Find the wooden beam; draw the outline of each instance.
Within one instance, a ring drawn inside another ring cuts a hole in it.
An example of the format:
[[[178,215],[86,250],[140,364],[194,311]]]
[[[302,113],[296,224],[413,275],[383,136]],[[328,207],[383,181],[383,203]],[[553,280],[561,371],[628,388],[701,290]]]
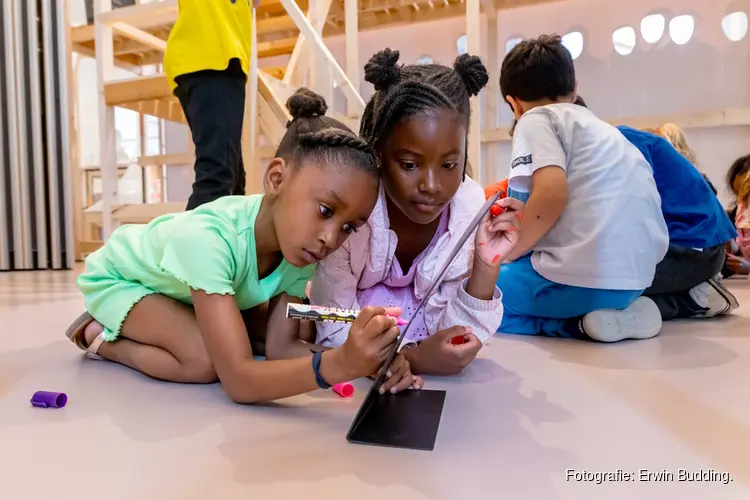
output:
[[[481,185],[485,185],[485,179],[482,179],[481,122],[481,109],[479,98],[475,96],[471,98],[471,121],[469,135],[468,152],[468,161],[475,175],[474,180]],[[469,54],[476,55],[481,54],[481,0],[466,0],[466,19],[467,49]]]
[[[285,106],[285,101],[273,88],[272,84],[264,73],[258,72],[258,78],[259,92],[268,103],[272,111],[277,118],[278,122],[285,125],[287,121],[291,120],[291,116]]]
[[[132,40],[140,43],[146,46],[161,52],[165,52],[167,44],[166,41],[151,34],[123,22],[114,22],[112,26],[113,31],[122,35]]]
[[[348,78],[357,86],[357,90],[359,90],[358,85],[360,80],[359,75],[360,70],[359,65],[359,45],[358,40],[359,22],[358,18],[359,10],[358,0],[345,0],[345,35],[346,57],[346,70]],[[361,110],[358,110],[355,102],[347,101],[347,114],[351,119],[360,114]]]
[[[332,72],[329,65],[326,60],[325,56],[315,44],[307,44],[308,47],[309,59],[313,63],[310,67],[310,75],[309,82],[312,90],[322,96],[325,101],[331,106],[333,102],[333,85]],[[331,2],[328,0],[311,0],[308,16],[308,20],[310,24],[316,32],[322,38],[323,32]]]
[[[152,2],[123,7],[116,9],[102,12],[96,15],[95,22],[107,25],[111,25],[119,21],[125,22],[129,24],[133,24],[139,22],[149,22],[148,19],[158,19],[171,18],[176,19],[178,8],[178,0],[164,0],[162,1]]]
[[[284,77],[284,83],[299,87],[301,81],[307,73],[311,62],[305,55],[309,50],[309,42],[306,41],[305,37],[300,35],[296,38],[294,47],[287,65]],[[331,0],[322,0],[327,8],[329,13],[333,4]],[[318,14],[308,11],[306,18],[309,22]],[[294,27],[297,28],[296,22]]]
[[[639,117],[623,117],[604,120],[615,126],[622,125],[640,129],[647,128],[656,128],[667,122],[674,123],[685,129],[750,126],[750,108],[730,108],[697,112],[682,114],[645,116]],[[511,141],[508,126],[486,130],[482,134],[482,142],[486,143]]]
[[[275,153],[275,149],[281,141],[286,131],[285,122],[282,123],[278,118],[276,112],[272,109],[272,105],[267,100],[261,93],[258,100],[259,120],[259,125],[261,129],[270,142],[275,146],[268,156],[265,156],[261,153],[257,154],[259,158],[270,157],[272,158]]]
[[[257,43],[257,32],[256,13],[254,8],[252,14],[250,69],[247,83],[242,135],[242,155],[246,178],[244,189],[249,193],[261,193],[262,189],[258,167],[257,147],[258,139],[258,91],[259,77]]]
[[[270,67],[258,68],[271,76],[280,80],[284,80],[283,79],[285,72],[285,67],[281,66],[276,67]]]
[[[70,2],[64,2],[63,7],[66,55],[64,63],[67,83],[67,95],[61,98],[67,99],[67,115],[63,117],[69,131],[69,158],[68,171],[64,173],[69,176],[71,201],[69,209],[72,221],[73,245],[72,243],[73,260],[79,261],[83,259],[82,245],[83,231],[82,177],[80,167],[80,141],[76,118],[80,112],[78,96],[78,57],[74,55],[74,51],[71,33],[70,8]],[[69,255],[67,260],[71,260]]]
[[[171,89],[167,80],[163,74],[143,76],[129,79],[107,82],[103,89],[106,102],[109,106],[118,106],[124,103],[131,102],[155,99],[174,99]]]
[[[116,228],[116,223],[112,215],[113,210],[118,201],[118,177],[116,155],[114,108],[107,103],[105,91],[106,82],[112,79],[114,68],[114,36],[111,26],[98,22],[95,27],[98,101],[100,156],[102,191],[101,199],[102,203],[102,228],[103,238],[105,242]],[[108,14],[113,6],[111,0],[94,0],[94,7],[97,18]]]
[[[142,156],[137,159],[137,164],[143,167],[149,166],[174,165],[192,165],[195,160],[195,155],[190,153],[178,153],[176,154],[153,155],[147,156]]]
[[[260,42],[257,44],[258,58],[272,57],[291,54],[294,50],[297,40],[296,38],[289,38],[285,39],[277,40],[269,42]]]
[[[489,76],[488,85],[480,95],[480,107],[483,111],[482,122],[482,130],[493,129],[499,126],[499,112],[498,105],[499,95],[499,51],[498,20],[497,16],[486,14],[484,20],[487,25],[486,47],[482,52]],[[474,175],[478,175],[488,183],[493,179],[497,178],[496,172],[497,162],[491,161],[499,156],[499,144],[486,144],[483,151],[485,164],[477,166],[478,171]]]
[[[312,42],[332,67],[335,81],[337,82],[339,88],[347,98],[352,100],[359,106],[360,110],[364,110],[365,104],[362,98],[359,94],[356,89],[325,44],[322,38],[313,28],[306,18],[304,14],[293,0],[280,0],[290,17],[294,20],[304,37]]]
[[[136,74],[140,74],[141,72],[140,57],[132,55],[128,55],[126,56],[120,56],[116,58],[114,62],[115,66],[129,72]],[[94,49],[78,44],[73,44],[72,47],[73,52],[85,57],[95,59],[96,55]]]
[[[134,101],[119,104],[118,107],[132,110],[138,113],[153,116],[171,122],[183,124],[187,124],[185,117],[179,102],[175,99],[171,100],[155,99],[150,100]]]

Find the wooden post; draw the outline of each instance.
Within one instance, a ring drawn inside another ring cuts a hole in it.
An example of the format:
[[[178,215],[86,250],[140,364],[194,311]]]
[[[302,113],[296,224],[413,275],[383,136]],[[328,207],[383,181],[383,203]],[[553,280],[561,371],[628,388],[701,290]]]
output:
[[[314,91],[322,96],[331,107],[333,98],[333,87],[332,72],[324,56],[314,43],[307,44],[311,64],[309,85]],[[322,38],[323,30],[327,17],[329,7],[324,0],[309,0],[309,11],[310,23],[317,34]]]
[[[74,55],[72,43],[72,28],[70,16],[70,0],[64,2],[64,15],[66,26],[66,58],[67,86],[68,112],[67,121],[69,133],[69,170],[71,190],[71,205],[73,236],[73,254],[74,260],[79,261],[83,259],[81,248],[81,242],[83,238],[83,222],[82,173],[80,162],[80,140],[78,134],[78,122],[77,117],[79,112],[78,93],[78,61],[81,56]]]
[[[95,40],[96,48],[99,128],[100,154],[99,162],[101,171],[102,189],[102,240],[106,241],[116,227],[116,222],[112,213],[118,202],[118,170],[116,152],[116,137],[115,130],[114,109],[107,105],[105,97],[105,83],[111,79],[114,69],[113,31],[111,25],[100,21],[99,16],[112,10],[112,0],[95,0]]]
[[[258,66],[256,16],[254,7],[252,17],[250,67],[247,86],[242,139],[242,150],[243,162],[246,174],[246,184],[245,188],[248,193],[254,194],[262,192],[262,185],[258,168],[259,164],[257,155],[258,133]]]
[[[481,134],[481,116],[480,112],[481,108],[478,97],[471,98],[471,107],[472,117],[470,127],[468,150],[468,161],[472,165],[474,172],[475,179],[481,186],[486,182],[482,175]],[[476,55],[481,55],[481,0],[466,0],[466,20],[467,50],[469,54]]]
[[[345,0],[345,35],[346,57],[346,72],[349,79],[356,87],[356,89],[359,93],[359,63],[358,24],[358,0]],[[349,118],[357,118],[360,111],[355,103],[347,99],[347,114]]]
[[[497,12],[493,3],[487,2],[485,8],[487,27],[487,46],[485,63],[489,74],[489,81],[487,87],[483,93],[484,104],[480,107],[484,109],[483,131],[499,127],[498,107],[499,103],[499,64],[498,53],[499,49]],[[484,146],[484,151],[487,160],[484,165],[479,166],[479,178],[483,179],[484,184],[489,184],[498,181],[497,160],[499,153],[499,145],[491,143]]]
[[[356,103],[359,109],[363,110],[365,106],[364,102],[344,70],[340,67],[335,58],[325,44],[322,38],[316,31],[294,0],[280,0],[288,15],[295,23],[300,30],[302,36],[312,44],[321,52],[327,63],[332,68],[334,77],[338,84],[338,88],[343,92],[346,97]]]
[[[302,85],[303,81],[309,70],[311,61],[309,54],[309,48],[314,44],[300,32],[293,50],[286,67],[283,82],[294,87],[298,87]],[[308,11],[306,18],[308,23],[313,23],[314,18],[318,15],[316,4],[322,9],[324,5],[326,19],[332,4],[332,0],[317,0],[308,4]],[[306,84],[313,86],[314,82],[310,81]],[[290,16],[294,23],[298,23]]]

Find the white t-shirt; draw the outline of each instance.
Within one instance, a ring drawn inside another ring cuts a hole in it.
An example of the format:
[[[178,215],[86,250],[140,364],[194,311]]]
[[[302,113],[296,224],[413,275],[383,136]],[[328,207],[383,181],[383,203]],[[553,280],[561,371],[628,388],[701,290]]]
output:
[[[669,244],[668,230],[661,211],[661,202],[650,165],[637,148],[633,145],[614,127],[599,119],[586,107],[564,103],[537,107],[524,114],[514,129],[509,187],[517,191],[530,193],[533,189],[533,173],[538,169],[551,166],[562,167],[566,172],[569,195],[567,205],[558,220],[534,248],[532,263],[537,272],[550,281],[573,286],[613,290],[639,290],[648,288],[652,284],[656,266],[665,256]]]

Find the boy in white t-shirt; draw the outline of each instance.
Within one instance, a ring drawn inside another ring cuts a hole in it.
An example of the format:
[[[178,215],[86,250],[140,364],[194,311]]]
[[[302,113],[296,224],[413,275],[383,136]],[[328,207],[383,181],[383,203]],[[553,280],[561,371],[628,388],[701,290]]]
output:
[[[632,338],[651,338],[661,330],[661,315],[653,301],[640,295],[652,284],[656,266],[666,254],[669,237],[651,167],[641,153],[614,127],[599,119],[589,109],[574,104],[577,85],[572,57],[557,35],[522,41],[508,53],[502,64],[500,83],[502,95],[512,108],[517,124],[514,130],[509,185],[509,194],[526,202],[519,242],[501,271],[497,284],[502,291],[505,312],[499,331],[504,333],[537,334],[611,342]]]

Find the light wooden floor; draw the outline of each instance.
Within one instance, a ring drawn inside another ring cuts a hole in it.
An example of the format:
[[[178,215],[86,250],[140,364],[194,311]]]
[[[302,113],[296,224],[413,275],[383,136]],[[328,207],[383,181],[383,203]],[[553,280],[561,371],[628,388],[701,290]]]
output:
[[[460,378],[428,380],[428,386],[449,390],[435,452],[418,452],[349,445],[344,436],[368,382],[358,380],[355,400],[346,401],[323,391],[262,407],[243,407],[229,403],[218,386],[183,386],[152,381],[123,367],[84,359],[62,333],[83,307],[74,285],[75,272],[0,274],[0,499],[17,500],[56,498],[81,500],[156,499],[382,499],[645,500],[748,500],[750,494],[750,284],[743,280],[730,282],[743,305],[733,317],[715,321],[672,322],[655,340],[608,345],[540,338],[507,337],[495,339]],[[66,391],[69,405],[62,410],[32,408],[28,401],[35,390]],[[633,475],[631,481],[578,481],[567,478],[566,470],[617,474],[618,469]],[[679,470],[712,472],[714,481],[680,481]],[[641,480],[640,469],[675,476]]]

